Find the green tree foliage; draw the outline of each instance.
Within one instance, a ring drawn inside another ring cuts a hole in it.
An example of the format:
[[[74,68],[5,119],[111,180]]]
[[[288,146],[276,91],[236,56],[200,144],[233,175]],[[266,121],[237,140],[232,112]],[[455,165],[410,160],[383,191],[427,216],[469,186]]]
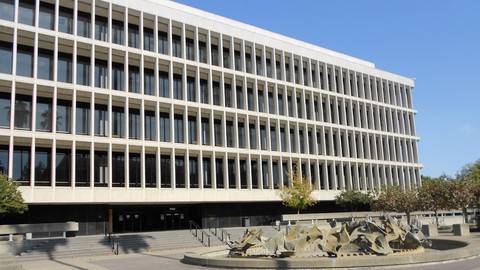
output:
[[[461,209],[464,217],[464,221],[467,222],[467,209],[473,206],[477,200],[475,196],[475,190],[474,192],[475,187],[474,182],[469,180],[463,179],[465,180],[453,180],[448,182],[448,187],[451,199],[450,201],[451,205],[451,208],[456,209]]]
[[[411,212],[417,211],[421,209],[421,203],[419,197],[419,193],[416,187],[407,188],[405,189],[398,186],[385,186],[374,194],[373,209],[378,211],[391,212],[405,213],[407,217],[407,223],[410,224],[411,220]]]
[[[13,213],[22,213],[28,210],[28,206],[24,202],[23,198],[18,188],[19,184],[14,182],[10,179],[9,179],[7,175],[0,175],[0,218],[4,217],[6,214]]]
[[[451,204],[452,195],[449,189],[449,182],[452,181],[451,177],[444,174],[437,178],[433,178],[426,176],[422,176],[422,186],[418,189],[420,202],[421,202],[422,210],[434,211],[436,219],[437,226],[439,225],[438,218],[438,210],[444,210],[449,209],[453,206]]]
[[[310,185],[310,181],[301,175],[299,171],[295,168],[291,173],[287,173],[289,180],[293,186],[289,187],[285,187],[281,188],[279,196],[282,200],[284,205],[288,207],[296,209],[298,214],[301,212],[299,211],[304,209],[317,203],[317,201],[312,195],[314,188]]]
[[[371,205],[372,201],[372,194],[368,192],[364,192],[357,190],[347,189],[349,190],[343,190],[340,194],[335,197],[335,200],[336,204],[341,206],[341,207],[349,209],[352,212],[356,212],[359,207]]]

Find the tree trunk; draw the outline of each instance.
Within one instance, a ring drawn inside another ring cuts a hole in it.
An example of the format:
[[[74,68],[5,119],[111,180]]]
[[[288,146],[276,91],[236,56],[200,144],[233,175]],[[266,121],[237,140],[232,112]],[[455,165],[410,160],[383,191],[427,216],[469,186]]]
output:
[[[406,212],[407,221],[407,225],[410,225],[411,219],[411,213],[410,212]]]
[[[434,212],[435,214],[437,229],[439,225],[438,216],[438,210],[435,209]]]
[[[462,207],[462,212],[464,219],[464,223],[468,223],[467,210],[467,209],[465,206],[463,209]]]

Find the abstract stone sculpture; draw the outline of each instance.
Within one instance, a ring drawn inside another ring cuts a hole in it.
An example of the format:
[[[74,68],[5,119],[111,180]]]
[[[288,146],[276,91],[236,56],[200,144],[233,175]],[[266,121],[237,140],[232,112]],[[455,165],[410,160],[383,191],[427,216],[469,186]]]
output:
[[[356,253],[382,255],[388,255],[396,252],[410,250],[423,251],[423,247],[431,245],[431,242],[423,235],[419,229],[413,226],[408,226],[402,225],[393,217],[386,215],[379,220],[380,225],[367,218],[359,222],[354,221],[346,222],[339,226],[335,220],[330,223],[331,228],[321,229],[315,225],[312,227],[304,227],[297,225],[291,229],[289,233],[282,229],[277,235],[272,238],[263,237],[263,230],[250,229],[246,231],[244,236],[238,241],[226,241],[230,251],[229,254],[231,257],[240,256],[247,256],[292,257],[317,256],[330,256],[335,257],[340,255]]]

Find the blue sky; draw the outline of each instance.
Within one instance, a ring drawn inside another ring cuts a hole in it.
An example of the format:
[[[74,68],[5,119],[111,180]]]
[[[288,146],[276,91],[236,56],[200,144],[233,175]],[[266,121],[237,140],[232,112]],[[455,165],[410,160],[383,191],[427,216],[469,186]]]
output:
[[[416,78],[416,86],[413,92],[414,107],[418,112],[416,119],[417,135],[421,137],[419,144],[419,158],[423,165],[422,174],[435,177],[445,173],[452,176],[466,164],[480,159],[480,0],[457,0],[453,1],[441,0],[409,0],[395,1],[373,0],[364,1],[352,0],[333,1],[307,0],[177,0],[181,3],[323,47],[375,63],[377,68],[412,78]]]

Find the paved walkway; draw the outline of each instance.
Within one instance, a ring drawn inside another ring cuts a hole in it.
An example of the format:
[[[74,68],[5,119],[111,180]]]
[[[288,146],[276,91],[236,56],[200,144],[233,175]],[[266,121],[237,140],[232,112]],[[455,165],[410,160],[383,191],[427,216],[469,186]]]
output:
[[[117,255],[83,257],[53,260],[48,260],[22,263],[25,270],[54,270],[75,269],[79,270],[83,269],[94,270],[149,270],[153,269],[170,270],[205,269],[212,269],[207,267],[188,265],[180,262],[184,253],[196,249],[176,249],[142,253]],[[461,270],[480,270],[480,253],[479,256],[469,259],[431,264],[390,267],[367,268],[370,269],[389,269],[412,270],[448,270],[452,269]],[[468,237],[468,241],[480,241],[480,233],[475,233]]]

